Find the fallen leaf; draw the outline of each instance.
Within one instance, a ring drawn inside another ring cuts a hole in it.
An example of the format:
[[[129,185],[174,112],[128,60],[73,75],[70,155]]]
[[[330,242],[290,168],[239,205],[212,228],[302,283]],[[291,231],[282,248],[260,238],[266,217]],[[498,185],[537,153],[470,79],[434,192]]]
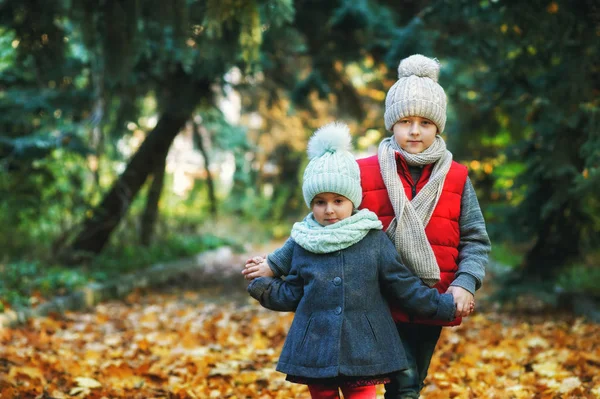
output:
[[[30,378],[35,380],[39,380],[42,384],[42,385],[46,385],[47,382],[42,372],[39,368],[35,367],[29,367],[25,366],[25,367],[16,366],[11,368],[8,374],[11,379],[18,381],[17,376],[21,375],[26,376]]]
[[[570,377],[564,380],[563,380],[558,390],[558,392],[563,393],[568,393],[581,386],[582,384],[578,377]]]
[[[101,383],[94,379],[85,377],[77,377],[73,380],[77,381],[78,387],[94,389],[92,388],[99,388],[102,386]]]
[[[58,399],[182,398],[228,398],[285,399],[310,397],[306,386],[287,382],[284,375],[274,370],[293,317],[292,313],[272,312],[262,308],[254,301],[232,302],[223,296],[212,302],[209,295],[200,289],[192,293],[135,295],[128,303],[116,301],[99,304],[90,312],[73,312],[58,320],[42,318],[0,335],[0,397],[13,398],[43,397],[44,392]],[[600,399],[600,325],[566,315],[553,315],[552,320],[534,315],[521,315],[489,311],[464,320],[460,327],[443,329],[422,395],[422,399],[469,399],[476,398],[545,399],[572,398]],[[383,386],[378,386],[379,397],[383,397]]]

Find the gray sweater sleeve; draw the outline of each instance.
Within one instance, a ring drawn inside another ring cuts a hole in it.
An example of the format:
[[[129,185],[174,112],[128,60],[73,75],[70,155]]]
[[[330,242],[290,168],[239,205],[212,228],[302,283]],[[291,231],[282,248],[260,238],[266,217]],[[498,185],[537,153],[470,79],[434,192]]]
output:
[[[461,287],[473,294],[480,288],[485,274],[485,268],[488,262],[488,258],[491,248],[491,244],[486,229],[485,223],[474,188],[468,176],[465,184],[461,201],[461,210],[459,222],[460,234],[459,252],[457,261],[459,266],[455,278],[451,285]]]
[[[280,277],[290,274],[293,253],[295,242],[292,238],[288,238],[282,247],[267,255],[267,263],[273,272],[275,277]]]

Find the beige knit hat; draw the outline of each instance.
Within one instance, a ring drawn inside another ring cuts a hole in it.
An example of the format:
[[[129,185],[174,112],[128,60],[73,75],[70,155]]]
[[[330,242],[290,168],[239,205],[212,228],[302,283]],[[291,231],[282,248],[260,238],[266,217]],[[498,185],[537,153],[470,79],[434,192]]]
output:
[[[437,83],[440,69],[440,64],[436,59],[432,59],[419,54],[416,54],[402,60],[398,68],[398,80],[389,90],[386,96],[384,117],[386,129],[392,131],[393,126],[399,119],[409,116],[417,116],[429,119],[436,124],[439,133],[443,133],[446,121],[446,108],[447,100],[443,88]]]

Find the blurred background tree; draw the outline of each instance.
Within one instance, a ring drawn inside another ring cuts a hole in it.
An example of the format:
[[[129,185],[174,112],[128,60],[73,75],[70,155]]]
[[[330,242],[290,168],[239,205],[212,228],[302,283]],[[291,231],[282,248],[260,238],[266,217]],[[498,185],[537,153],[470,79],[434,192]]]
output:
[[[487,218],[496,240],[524,243],[525,255],[515,281],[553,281],[567,265],[579,262],[597,252],[600,242],[600,209],[597,202],[600,152],[600,123],[598,112],[600,88],[600,5],[593,1],[578,2],[536,1],[524,4],[508,1],[485,1],[480,3],[458,2],[433,10],[430,22],[446,28],[437,41],[436,54],[453,58],[454,74],[462,80],[451,92],[451,103],[455,105],[455,127],[460,144],[454,152],[458,154],[475,154],[481,163],[472,164],[473,169],[488,168],[492,178],[482,187],[491,187],[489,194],[484,196],[486,204],[496,211]]]
[[[151,261],[162,256],[181,256],[199,249],[195,239],[209,232],[231,238],[244,234],[243,241],[286,236],[293,221],[305,212],[300,189],[307,137],[318,127],[337,118],[350,124],[358,155],[372,155],[385,134],[382,115],[385,93],[395,80],[398,61],[416,52],[437,57],[443,65],[440,80],[450,100],[446,138],[456,160],[469,166],[493,240],[495,261],[515,266],[517,280],[598,293],[593,277],[598,277],[600,226],[599,179],[600,6],[594,1],[515,1],[377,0],[224,0],[159,2],[152,0],[108,0],[97,3],[75,0],[61,0],[49,4],[36,0],[0,3],[0,236],[5,261],[36,260],[48,265],[60,261],[77,265],[85,261],[101,269],[107,258]],[[153,255],[141,258],[137,249],[146,247]]]

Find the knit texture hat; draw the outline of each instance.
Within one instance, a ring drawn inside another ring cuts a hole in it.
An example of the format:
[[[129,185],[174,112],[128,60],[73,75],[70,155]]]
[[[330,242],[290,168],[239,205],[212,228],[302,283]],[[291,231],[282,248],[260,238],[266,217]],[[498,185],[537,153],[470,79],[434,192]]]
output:
[[[348,126],[337,121],[323,126],[316,131],[309,141],[307,152],[310,160],[304,172],[302,189],[305,201],[309,208],[314,197],[319,193],[330,192],[342,195],[349,199],[357,209],[362,200],[362,191],[360,183],[360,173],[358,165],[354,157],[350,152],[351,146],[351,138]]]
[[[436,124],[439,133],[443,133],[446,121],[446,110],[447,100],[444,90],[438,83],[440,66],[439,61],[417,54],[401,60],[398,69],[398,81],[391,87],[386,96],[384,117],[386,129],[391,131],[394,124],[402,118],[410,116],[417,116],[429,119]]]

